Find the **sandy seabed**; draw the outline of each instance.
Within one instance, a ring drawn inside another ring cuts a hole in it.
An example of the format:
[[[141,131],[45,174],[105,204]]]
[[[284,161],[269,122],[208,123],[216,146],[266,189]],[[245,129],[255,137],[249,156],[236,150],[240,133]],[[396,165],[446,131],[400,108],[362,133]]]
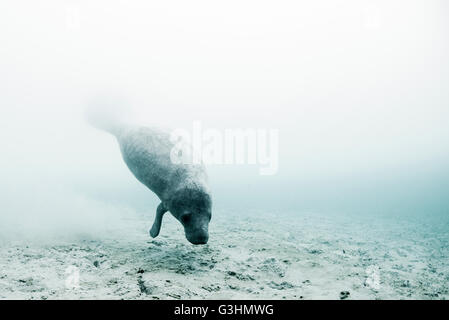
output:
[[[210,242],[203,246],[193,246],[186,241],[179,223],[167,213],[159,238],[151,239],[148,234],[154,216],[150,214],[128,216],[104,232],[57,236],[41,239],[0,237],[0,299],[445,299],[449,298],[449,226],[447,219],[411,219],[308,214],[263,214],[229,215],[223,212],[214,215],[210,228]]]

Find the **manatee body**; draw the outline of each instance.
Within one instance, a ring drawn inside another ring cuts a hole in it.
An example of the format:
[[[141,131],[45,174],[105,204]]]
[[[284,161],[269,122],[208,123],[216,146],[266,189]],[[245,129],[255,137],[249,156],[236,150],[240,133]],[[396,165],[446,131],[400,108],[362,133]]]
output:
[[[205,244],[208,240],[208,227],[211,217],[211,210],[212,202],[205,169],[202,164],[175,163],[171,161],[170,155],[175,145],[170,138],[170,133],[162,129],[150,127],[123,125],[102,121],[89,120],[89,122],[98,128],[105,130],[116,136],[125,163],[137,179],[155,193],[161,201],[156,211],[156,216],[149,234],[154,238],[159,234],[163,216],[168,210],[184,227],[187,240],[194,244]]]

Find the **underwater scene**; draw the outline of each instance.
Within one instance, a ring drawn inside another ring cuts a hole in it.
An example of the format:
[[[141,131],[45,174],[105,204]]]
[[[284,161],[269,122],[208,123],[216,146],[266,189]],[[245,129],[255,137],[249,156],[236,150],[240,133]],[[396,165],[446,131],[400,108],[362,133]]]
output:
[[[62,1],[45,0],[0,3],[0,178],[0,300],[122,299],[153,300],[318,300],[444,300],[449,299],[449,5],[444,1],[266,1],[244,0],[218,3],[207,1]]]

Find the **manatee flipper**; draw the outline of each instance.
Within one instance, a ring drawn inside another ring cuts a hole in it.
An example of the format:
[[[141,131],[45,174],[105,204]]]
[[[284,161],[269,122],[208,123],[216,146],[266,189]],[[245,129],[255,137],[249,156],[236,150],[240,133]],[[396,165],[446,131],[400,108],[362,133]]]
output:
[[[163,215],[167,212],[167,210],[163,204],[162,201],[157,208],[156,215],[153,225],[150,231],[150,235],[154,238],[158,236],[161,227]]]

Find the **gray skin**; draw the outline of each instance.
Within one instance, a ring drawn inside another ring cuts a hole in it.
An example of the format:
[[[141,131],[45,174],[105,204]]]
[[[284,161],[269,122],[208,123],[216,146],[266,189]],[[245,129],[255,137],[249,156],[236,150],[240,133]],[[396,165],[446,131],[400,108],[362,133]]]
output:
[[[211,219],[211,209],[212,203],[205,169],[203,165],[183,164],[174,164],[169,157],[175,143],[170,141],[170,134],[160,129],[145,127],[122,126],[109,131],[115,135],[118,141],[124,161],[137,179],[155,193],[161,201],[157,208],[156,215],[150,234],[153,238],[158,237],[161,227],[163,215],[168,211],[183,225],[187,240],[193,244],[206,244],[208,240],[208,226]]]

